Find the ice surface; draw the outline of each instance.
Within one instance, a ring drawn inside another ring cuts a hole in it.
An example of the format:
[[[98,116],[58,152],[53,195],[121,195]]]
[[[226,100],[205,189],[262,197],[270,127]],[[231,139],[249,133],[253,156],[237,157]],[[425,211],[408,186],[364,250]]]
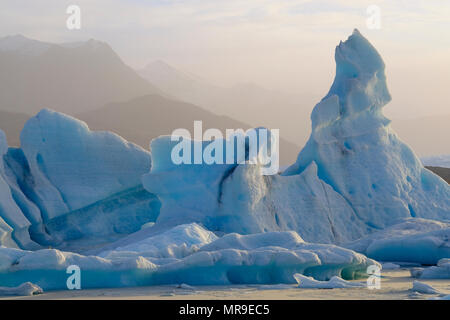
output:
[[[436,266],[433,266],[426,268],[423,269],[419,272],[415,274],[415,277],[423,279],[450,279],[450,259],[446,258],[445,258],[438,261]]]
[[[416,218],[411,218],[404,221],[372,234],[366,237],[345,245],[348,248],[363,253],[368,256],[379,261],[414,262],[425,264],[436,264],[440,259],[450,257],[450,223]]]
[[[27,122],[21,134],[21,148],[8,148],[4,135],[0,133],[0,209],[0,244],[8,246],[18,246],[25,249],[36,249],[38,245],[57,247],[61,249],[80,252],[92,247],[115,241],[122,236],[138,231],[143,224],[155,221],[159,213],[160,201],[153,195],[144,190],[141,183],[141,176],[151,168],[150,153],[110,132],[91,132],[85,123],[63,114],[44,109]]]
[[[29,282],[26,282],[17,287],[0,287],[0,296],[30,296],[40,294],[44,293],[43,292],[43,290],[38,286],[34,284]]]
[[[313,279],[315,278],[305,276],[301,274],[295,274],[294,277],[298,284],[298,288],[309,289],[324,289],[347,288],[361,288],[366,286],[362,283],[358,283],[347,281],[337,276],[333,276],[330,280],[326,281],[320,281]]]
[[[66,267],[77,264],[82,270],[82,287],[112,287],[184,283],[190,285],[295,283],[294,274],[299,274],[298,279],[313,286],[345,286],[350,285],[338,277],[352,279],[364,275],[369,265],[380,265],[373,260],[435,264],[442,258],[449,258],[450,186],[425,168],[410,149],[397,138],[382,113],[382,107],[390,101],[381,56],[357,30],[336,48],[336,76],[329,92],[313,109],[311,137],[295,163],[280,175],[263,175],[263,166],[255,164],[176,165],[171,158],[175,142],[166,137],[155,139],[151,145],[152,154],[112,133],[90,131],[86,124],[68,116],[45,109],[28,121],[21,135],[21,148],[8,148],[4,134],[0,132],[0,263],[0,285],[11,287],[30,281],[45,289],[65,289],[67,276]],[[420,270],[421,276],[448,275],[448,260],[441,260],[437,266]],[[205,149],[217,142],[186,141],[189,145]],[[252,158],[247,137],[244,159]],[[333,245],[342,243],[360,253]],[[256,157],[265,158],[258,150]],[[237,160],[237,152],[230,157]]]
[[[44,221],[91,204],[121,191],[141,185],[141,176],[151,168],[150,153],[110,132],[91,132],[85,123],[63,114],[44,109],[26,123],[21,133],[21,147],[28,162],[30,174],[34,183],[32,187],[32,198],[39,205]]]
[[[429,298],[432,300],[450,300],[450,295],[444,295],[444,296]]]
[[[33,214],[31,205],[11,178],[11,176],[4,161],[4,157],[8,149],[6,138],[4,133],[0,129],[0,245],[5,245],[13,247],[18,245],[23,246],[33,246],[32,242],[27,231],[27,229],[31,224],[30,220],[33,221]],[[30,214],[28,217],[23,213],[26,212]],[[30,208],[26,208],[29,204]]]
[[[336,48],[336,76],[330,91],[315,108],[311,116],[313,132],[308,143],[300,153],[297,162],[285,171],[282,176],[263,176],[257,165],[174,165],[170,158],[173,145],[168,136],[152,141],[152,156],[153,166],[151,172],[143,178],[144,187],[162,200],[161,213],[156,224],[175,225],[181,223],[197,222],[216,232],[236,232],[244,234],[259,232],[295,230],[307,241],[341,244],[358,238],[396,223],[400,218],[413,217],[441,220],[450,219],[450,187],[431,172],[425,169],[409,147],[400,141],[390,127],[389,122],[382,114],[382,108],[391,98],[387,88],[383,62],[377,51],[356,29],[353,34]]]
[[[326,182],[344,198],[351,206],[360,220],[369,228],[373,230],[380,229],[393,224],[397,219],[407,217],[419,217],[439,220],[450,219],[450,186],[441,179],[425,169],[412,150],[398,138],[389,125],[390,121],[383,116],[382,109],[391,99],[387,87],[384,69],[385,65],[377,51],[356,29],[353,34],[336,48],[335,56],[336,62],[336,76],[329,93],[317,104],[312,113],[312,134],[305,148],[301,151],[295,164],[285,171],[283,175],[294,175],[303,172],[314,161],[317,165],[319,178]]]
[[[306,243],[294,232],[272,232],[250,235],[229,234],[219,239],[210,232],[196,224],[189,224],[175,227],[165,232],[135,244],[102,253],[98,256],[87,256],[51,249],[31,251],[0,247],[0,284],[7,286],[15,286],[27,280],[37,284],[45,290],[65,288],[67,276],[65,269],[71,265],[78,265],[81,270],[81,288],[114,287],[141,285],[172,284],[205,285],[294,283],[293,274],[300,273],[322,280],[327,280],[336,275],[348,279],[364,276],[368,266],[376,262],[350,250],[331,245]]]
[[[411,290],[419,293],[426,294],[440,294],[440,292],[434,288],[432,286],[425,283],[415,280],[414,279],[412,288]]]
[[[127,245],[117,247],[113,250],[109,250],[100,254],[101,256],[106,257],[118,256],[122,254],[133,255],[140,255],[144,257],[157,258],[182,258],[196,252],[202,246],[218,239],[214,233],[206,230],[197,224],[193,223],[194,224],[180,225],[159,234],[140,240]]]
[[[402,267],[399,265],[394,263],[388,262],[387,263],[383,263],[382,266],[382,270],[394,270],[399,269]]]
[[[183,223],[197,222],[203,224],[210,230],[223,233],[236,232],[245,234],[270,231],[293,230],[302,235],[307,241],[327,243],[339,243],[355,239],[364,234],[365,228],[346,201],[328,185],[317,177],[317,166],[313,162],[307,170],[298,175],[286,177],[277,175],[267,176],[261,174],[261,167],[257,165],[183,165],[174,165],[170,159],[173,143],[169,137],[161,137],[152,141],[152,171],[143,177],[144,188],[161,198],[162,205],[157,224],[171,226]]]
[[[149,193],[140,186],[139,187],[128,189],[88,206],[68,213],[49,220],[41,225],[33,225],[30,229],[30,233],[35,240],[39,240],[39,243],[58,248],[65,251],[83,252],[92,248],[104,245],[115,241],[127,235],[140,230],[142,225],[149,223],[154,223],[158,215],[160,206],[160,201],[153,195]],[[41,230],[43,227],[49,236],[44,239]]]

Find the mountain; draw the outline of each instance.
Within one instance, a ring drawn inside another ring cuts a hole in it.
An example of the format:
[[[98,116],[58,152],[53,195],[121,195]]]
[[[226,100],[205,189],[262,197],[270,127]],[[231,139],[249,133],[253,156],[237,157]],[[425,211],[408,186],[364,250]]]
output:
[[[29,119],[28,115],[21,113],[4,111],[0,110],[0,129],[4,131],[7,137],[8,143],[11,146],[20,146],[20,132],[24,126],[25,122]]]
[[[212,84],[200,77],[173,67],[163,61],[159,60],[149,64],[143,69],[137,71],[140,75],[172,96],[184,101],[192,103],[218,114],[223,114],[250,124],[255,127],[261,126],[280,129],[280,136],[301,146],[305,143],[310,132],[310,119],[309,115],[315,100],[319,98],[311,94],[291,94],[270,90],[253,83],[240,83],[231,87],[220,87]]]
[[[147,95],[124,102],[109,104],[97,110],[77,114],[76,117],[86,122],[92,130],[104,130],[113,131],[128,140],[148,149],[151,139],[155,138],[161,135],[170,135],[174,129],[185,128],[192,132],[195,120],[203,120],[203,130],[210,128],[216,128],[221,130],[225,135],[225,129],[237,129],[241,128],[245,130],[253,126],[233,119],[227,116],[220,116],[192,104],[170,99],[157,95]],[[286,164],[291,163],[295,158],[300,147],[284,139],[280,139],[280,164]]]
[[[124,63],[108,44],[91,39],[85,42],[80,42],[61,44],[48,43],[30,39],[20,35],[4,37],[0,39],[0,104],[0,110],[12,111],[33,114],[43,108],[49,108],[69,114],[73,114],[100,107],[109,102],[126,100],[137,96],[155,93],[163,93],[150,84]]]

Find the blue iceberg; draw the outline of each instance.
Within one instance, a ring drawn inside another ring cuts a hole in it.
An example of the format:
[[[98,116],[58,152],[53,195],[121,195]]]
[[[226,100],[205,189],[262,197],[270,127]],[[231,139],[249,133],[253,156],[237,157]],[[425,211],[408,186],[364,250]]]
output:
[[[381,111],[390,100],[382,59],[370,43],[356,30],[336,48],[336,76],[329,92],[315,107],[311,115],[312,129],[311,137],[295,163],[281,174],[264,175],[262,163],[247,162],[253,158],[245,141],[244,162],[217,164],[175,164],[171,157],[175,143],[167,136],[154,139],[151,144],[151,153],[109,132],[92,132],[85,123],[65,115],[45,109],[29,120],[22,131],[20,148],[9,148],[4,135],[0,130],[0,286],[16,287],[25,282],[31,282],[46,290],[65,289],[67,279],[66,268],[75,264],[82,270],[82,288],[131,286],[184,283],[196,285],[256,283],[260,284],[295,283],[294,276],[315,286],[346,286],[342,279],[354,279],[365,275],[368,266],[380,266],[375,260],[416,262],[424,264],[441,264],[423,274],[447,273],[449,264],[442,258],[449,258],[450,186],[423,167],[413,151],[398,138]],[[216,141],[186,141],[191,146],[211,147]],[[258,149],[256,157],[265,157]]]

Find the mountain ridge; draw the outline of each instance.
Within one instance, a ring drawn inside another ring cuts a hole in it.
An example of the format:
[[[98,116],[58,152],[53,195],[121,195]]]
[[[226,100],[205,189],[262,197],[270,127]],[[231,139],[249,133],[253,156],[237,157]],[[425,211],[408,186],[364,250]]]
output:
[[[166,94],[141,77],[131,68],[125,64],[117,54],[107,43],[91,39],[86,41],[61,44],[46,43],[21,36],[0,38],[0,67],[2,71],[0,75],[0,109],[8,111],[17,111],[31,115],[44,108],[49,108],[72,115],[76,113],[101,107],[106,103],[124,100],[146,94]]]

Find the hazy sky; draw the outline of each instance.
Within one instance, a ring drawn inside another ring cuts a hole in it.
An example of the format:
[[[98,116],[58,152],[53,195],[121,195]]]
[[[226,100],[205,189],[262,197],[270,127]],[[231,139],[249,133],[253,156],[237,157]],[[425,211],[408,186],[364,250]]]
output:
[[[108,42],[127,64],[138,69],[154,59],[162,59],[175,66],[199,75],[215,84],[230,85],[240,82],[253,82],[269,88],[298,93],[312,93],[319,98],[327,92],[334,75],[334,49],[340,40],[345,40],[356,26],[375,46],[383,57],[387,66],[388,83],[394,100],[385,112],[391,117],[442,114],[450,114],[450,0],[388,0],[384,1],[346,0],[276,0],[74,0],[70,1],[54,0],[2,0],[0,4],[0,36],[22,33],[26,36],[50,42],[63,42],[85,40],[92,38]],[[72,4],[80,5],[82,24],[81,30],[67,30],[66,25],[66,8]],[[369,5],[378,5],[381,10],[381,30],[368,30],[366,23],[368,16],[366,10]]]

